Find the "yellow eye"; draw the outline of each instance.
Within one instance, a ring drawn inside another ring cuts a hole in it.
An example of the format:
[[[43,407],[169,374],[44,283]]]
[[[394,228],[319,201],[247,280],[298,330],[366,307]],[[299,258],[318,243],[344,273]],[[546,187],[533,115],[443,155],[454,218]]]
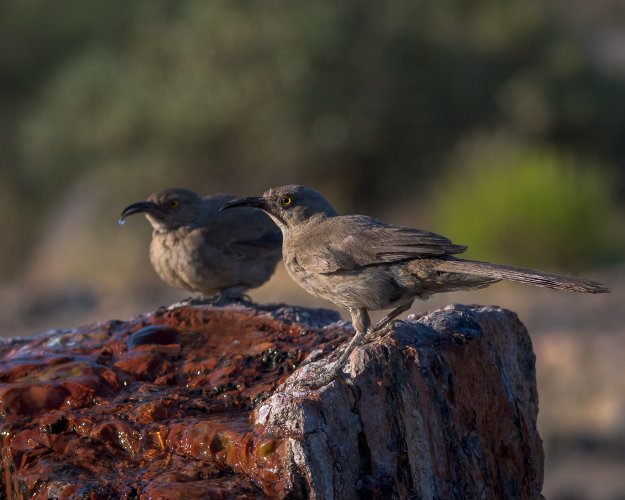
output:
[[[281,205],[285,207],[287,207],[291,205],[292,203],[292,198],[289,196],[283,196],[280,200]]]
[[[177,208],[179,204],[178,200],[174,200],[176,199],[169,201],[169,207],[172,208]]]

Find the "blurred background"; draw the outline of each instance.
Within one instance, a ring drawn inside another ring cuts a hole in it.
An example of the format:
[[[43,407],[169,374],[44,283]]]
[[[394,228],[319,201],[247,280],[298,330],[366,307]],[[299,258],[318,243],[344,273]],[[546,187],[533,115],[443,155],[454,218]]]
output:
[[[430,229],[470,246],[469,257],[581,274],[607,282],[614,292],[606,296],[583,296],[503,284],[478,292],[441,296],[413,310],[424,310],[451,302],[497,304],[517,311],[531,332],[537,356],[540,402],[539,425],[547,453],[544,495],[552,499],[625,499],[625,238],[625,3],[619,0],[528,0],[524,2],[428,0],[282,2],[135,0],[84,0],[62,4],[40,0],[3,0],[0,9],[0,330],[8,337],[114,318],[125,319],[188,296],[159,282],[148,261],[149,226],[141,217],[131,218],[123,228],[115,223],[123,207],[167,186],[189,187],[203,194],[219,191],[246,195],[259,194],[271,185],[306,183],[325,193],[340,211],[371,214],[390,222]],[[328,306],[299,291],[280,268],[270,283],[252,293],[254,300]]]

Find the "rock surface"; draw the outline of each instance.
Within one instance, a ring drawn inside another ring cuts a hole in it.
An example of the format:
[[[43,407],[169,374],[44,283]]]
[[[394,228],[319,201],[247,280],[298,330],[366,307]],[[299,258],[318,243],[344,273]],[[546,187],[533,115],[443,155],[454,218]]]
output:
[[[316,391],[304,389],[301,382],[315,377],[316,370],[327,363],[326,355],[353,333],[350,327],[330,311],[277,306],[231,305],[182,307],[157,312],[126,322],[113,321],[68,331],[49,332],[36,337],[9,340],[0,344],[0,397],[2,456],[1,490],[8,498],[262,498],[268,496],[298,498],[541,498],[543,462],[542,444],[536,430],[537,400],[533,354],[528,333],[513,313],[493,307],[450,306],[398,325],[381,340],[355,350],[344,378]],[[298,368],[307,357],[321,358]]]

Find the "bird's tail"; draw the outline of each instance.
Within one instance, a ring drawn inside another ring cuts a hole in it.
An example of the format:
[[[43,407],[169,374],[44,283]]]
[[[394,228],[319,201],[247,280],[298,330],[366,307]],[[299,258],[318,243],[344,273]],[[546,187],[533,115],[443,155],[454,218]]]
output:
[[[587,293],[606,293],[610,290],[604,285],[598,282],[570,276],[564,276],[521,267],[484,262],[455,259],[450,259],[437,262],[436,269],[441,271],[473,275],[500,280],[504,279],[548,288]]]

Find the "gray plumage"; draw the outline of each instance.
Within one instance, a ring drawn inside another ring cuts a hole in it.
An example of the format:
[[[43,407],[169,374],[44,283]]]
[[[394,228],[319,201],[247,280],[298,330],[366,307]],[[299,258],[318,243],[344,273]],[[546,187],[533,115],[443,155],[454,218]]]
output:
[[[203,198],[186,189],[167,189],[150,195],[147,200],[130,205],[123,210],[121,220],[134,213],[144,213],[153,228],[149,254],[152,265],[161,279],[171,286],[207,296],[218,294],[224,298],[240,297],[246,290],[260,286],[270,278],[281,256],[281,233],[266,215],[253,209],[220,213],[218,208],[235,197],[228,194],[217,194]]]
[[[374,218],[360,215],[339,215],[329,202],[319,193],[303,186],[292,185],[271,189],[262,196],[231,201],[224,208],[247,206],[263,209],[276,223],[283,233],[283,259],[290,276],[309,293],[329,301],[350,311],[353,323],[358,332],[337,363],[335,373],[339,371],[351,350],[364,340],[368,330],[370,335],[381,331],[398,315],[410,308],[415,298],[425,299],[435,293],[480,288],[504,279],[550,288],[592,293],[603,293],[609,291],[602,284],[579,278],[551,274],[524,268],[461,259],[455,256],[466,250],[466,246],[453,244],[448,238],[427,231],[386,224]],[[376,325],[371,326],[367,311],[396,308]]]

